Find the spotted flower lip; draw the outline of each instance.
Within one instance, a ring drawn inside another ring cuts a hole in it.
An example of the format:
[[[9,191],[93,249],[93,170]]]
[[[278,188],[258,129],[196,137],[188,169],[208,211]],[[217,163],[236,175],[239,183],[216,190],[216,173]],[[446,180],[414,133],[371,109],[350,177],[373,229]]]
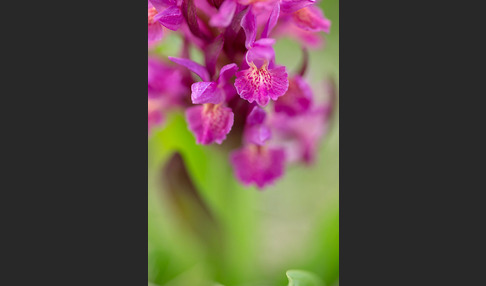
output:
[[[282,148],[251,145],[247,145],[242,148],[232,152],[230,155],[230,160],[234,168],[235,174],[239,181],[246,185],[254,184],[260,189],[261,189],[270,184],[283,175],[285,167],[285,152]]]
[[[272,69],[268,69],[268,64],[264,64],[261,68],[257,68],[251,61],[250,68],[236,73],[235,87],[240,97],[251,103],[256,102],[261,106],[265,106],[269,103],[270,99],[277,100],[280,96],[284,95],[288,88],[288,75],[284,66],[277,67]]]
[[[190,131],[195,135],[197,144],[207,145],[213,143],[221,144],[225,140],[233,125],[234,119],[234,115],[231,109],[220,104],[213,104],[210,103],[191,107],[186,110],[186,118]]]

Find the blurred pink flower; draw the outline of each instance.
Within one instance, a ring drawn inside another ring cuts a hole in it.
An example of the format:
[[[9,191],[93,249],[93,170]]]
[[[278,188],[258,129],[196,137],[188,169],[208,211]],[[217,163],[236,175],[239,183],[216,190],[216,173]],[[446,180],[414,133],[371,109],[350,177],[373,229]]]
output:
[[[245,185],[256,184],[257,187],[261,189],[267,185],[272,183],[277,179],[283,175],[285,167],[285,151],[281,148],[269,147],[254,145],[248,145],[235,151],[230,155],[230,159],[235,171],[235,175],[238,179],[241,182]]]

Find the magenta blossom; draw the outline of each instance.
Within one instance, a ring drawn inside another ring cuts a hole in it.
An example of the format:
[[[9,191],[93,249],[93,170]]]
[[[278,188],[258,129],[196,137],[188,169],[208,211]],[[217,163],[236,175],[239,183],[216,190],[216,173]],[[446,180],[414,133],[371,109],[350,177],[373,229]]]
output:
[[[186,117],[189,128],[196,138],[196,143],[205,145],[215,143],[220,144],[226,139],[226,135],[230,132],[234,121],[234,115],[231,108],[224,106],[224,103],[228,97],[234,94],[234,87],[229,83],[229,79],[233,76],[238,68],[236,64],[228,64],[221,68],[219,77],[214,81],[209,81],[209,73],[203,66],[187,59],[169,57],[172,61],[184,66],[200,76],[203,82],[197,82],[192,84],[191,89],[191,99],[193,104],[202,104],[202,105],[191,107],[186,110]]]
[[[305,30],[300,28],[293,22],[291,18],[281,18],[272,35],[272,36],[276,38],[284,37],[288,37],[296,40],[306,47],[313,49],[321,49],[325,44],[324,38],[318,33]]]
[[[281,3],[281,11],[278,23],[272,35],[274,37],[290,37],[295,39],[302,43],[304,46],[315,49],[323,47],[324,42],[322,37],[318,32],[323,31],[329,34],[331,24],[330,20],[326,18],[320,8],[312,5],[316,2],[313,0],[288,0]]]
[[[148,96],[154,98],[165,97],[171,101],[178,103],[187,92],[187,88],[182,83],[182,73],[179,69],[169,65],[157,57],[149,56],[148,61]]]
[[[248,50],[245,56],[245,60],[249,68],[236,73],[235,87],[240,97],[251,103],[254,102],[261,106],[266,106],[271,99],[275,101],[287,91],[288,85],[288,75],[284,66],[275,67],[275,54],[272,46],[276,40],[269,38],[265,38],[255,41],[256,35],[256,22],[255,17],[250,9],[241,21],[241,25],[245,32],[246,38],[245,45]],[[264,35],[269,34],[276,22],[276,17],[278,17],[279,5],[277,4],[276,9],[271,14],[263,32]]]
[[[191,89],[192,90],[191,99],[193,104],[199,104],[210,103],[217,104],[232,98],[235,93],[235,89],[233,85],[229,81],[230,78],[234,76],[234,75],[238,69],[237,65],[233,63],[234,64],[228,64],[221,68],[220,75],[215,81],[211,82],[199,82],[192,84]]]
[[[169,110],[174,108],[174,107],[183,105],[184,97],[188,92],[188,88],[181,83],[182,75],[178,67],[170,66],[159,58],[153,56],[149,56],[148,61],[148,123],[149,135],[154,126],[161,126],[164,120],[164,114]]]
[[[301,77],[297,75],[289,80],[289,87],[286,93],[279,100],[275,102],[274,106],[275,112],[283,112],[290,116],[294,116],[305,112],[309,110],[312,104],[313,98],[312,90],[305,80]]]
[[[329,106],[319,106],[297,116],[290,116],[284,113],[275,114],[271,119],[272,130],[274,134],[275,143],[280,146],[285,146],[285,149],[288,162],[294,162],[301,161],[310,165],[314,160],[320,141],[327,132],[329,120]]]
[[[255,185],[259,190],[272,184],[284,175],[287,164],[298,162],[310,163],[314,160],[320,141],[327,132],[332,100],[324,105],[316,106],[313,92],[304,77],[309,62],[307,47],[316,47],[323,44],[322,32],[329,32],[330,22],[316,5],[317,0],[149,0],[148,122],[149,136],[155,127],[163,124],[165,115],[171,111],[184,111],[188,130],[195,136],[196,145],[221,144],[228,139],[223,149],[230,150],[230,160],[236,178],[242,185]],[[290,78],[288,69],[277,62],[274,47],[277,37],[294,37],[302,47],[304,57],[301,65]],[[150,49],[159,43],[153,40],[160,40],[164,29],[176,30],[181,40],[181,47],[175,57],[169,57],[170,63],[155,57],[164,49]],[[193,57],[198,54],[198,63]]]
[[[182,13],[175,0],[148,0],[148,42],[156,41],[161,39],[163,34],[163,27],[167,28],[174,31],[178,30],[183,21]]]
[[[266,63],[259,67],[252,63],[249,63],[250,67],[249,69],[241,71],[236,74],[237,78],[235,82],[235,86],[239,95],[244,99],[251,103],[255,101],[261,106],[266,106],[270,99],[275,100],[286,92],[288,85],[287,74],[284,66],[272,69],[268,69],[268,64]]]
[[[320,8],[313,6],[309,7],[306,7],[292,13],[292,18],[295,24],[300,28],[305,30],[314,32],[321,31],[328,33],[330,29],[331,23],[324,15]]]
[[[231,108],[225,107],[220,104],[215,104],[209,103],[207,104],[191,107],[186,110],[186,118],[189,128],[196,138],[196,143],[207,145],[215,142],[220,145],[226,138],[226,136],[230,131],[234,121],[234,115]]]
[[[283,175],[285,167],[285,156],[284,149],[280,147],[271,147],[265,146],[267,141],[271,138],[270,130],[266,123],[266,112],[258,106],[253,106],[246,119],[245,129],[243,135],[244,147],[231,153],[231,162],[234,167],[236,176],[239,181],[246,185],[254,183],[260,188],[263,188],[265,185],[270,184],[275,180]]]
[[[259,145],[264,145],[266,141],[271,138],[271,131],[269,127],[265,123],[266,116],[266,112],[261,108],[257,106],[254,106],[247,118],[246,121],[243,137],[244,143],[247,144],[249,143]]]
[[[256,41],[246,54],[246,62],[249,66],[249,68],[236,73],[235,87],[240,97],[251,103],[254,101],[263,107],[267,105],[271,99],[275,101],[287,91],[289,83],[288,80],[288,75],[284,66],[277,67],[273,64],[274,60],[274,52],[272,46],[275,41],[269,38]]]
[[[255,145],[248,145],[233,152],[230,156],[231,162],[235,170],[235,174],[239,181],[246,185],[249,185],[255,183],[258,188],[262,188],[269,184],[271,184],[284,173],[285,165],[285,151],[281,148],[268,147]]]

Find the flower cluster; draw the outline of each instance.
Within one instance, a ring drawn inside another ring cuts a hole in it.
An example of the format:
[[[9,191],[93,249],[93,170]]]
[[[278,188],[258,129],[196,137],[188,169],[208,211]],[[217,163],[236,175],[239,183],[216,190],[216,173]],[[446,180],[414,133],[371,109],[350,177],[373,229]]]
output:
[[[331,112],[332,101],[318,104],[309,85],[303,77],[307,66],[307,48],[319,48],[323,42],[321,32],[329,32],[330,22],[316,5],[315,0],[148,0],[148,129],[150,134],[152,127],[163,123],[165,112],[177,106],[184,108],[188,128],[193,134],[197,144],[220,144],[233,138],[237,143],[229,157],[237,179],[245,185],[255,184],[260,189],[272,183],[283,175],[287,164],[295,162],[312,163],[320,140],[326,132]],[[277,64],[273,47],[277,39],[283,36],[293,37],[302,43],[305,59],[300,72],[290,73],[285,66]],[[170,32],[175,30],[181,36],[183,44],[179,56],[160,59],[150,50]],[[190,47],[201,51],[204,57],[203,65],[190,59]]]

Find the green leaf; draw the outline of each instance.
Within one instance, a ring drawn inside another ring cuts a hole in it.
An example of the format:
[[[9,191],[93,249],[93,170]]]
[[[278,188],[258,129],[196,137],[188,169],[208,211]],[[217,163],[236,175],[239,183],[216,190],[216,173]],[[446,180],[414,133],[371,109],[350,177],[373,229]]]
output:
[[[324,284],[318,276],[313,273],[307,271],[299,270],[287,270],[286,274],[288,278],[289,282],[288,286],[323,286]]]

